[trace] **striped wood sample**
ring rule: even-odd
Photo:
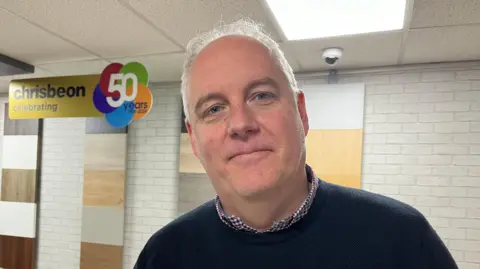
[[[116,129],[111,127],[103,118],[87,118],[86,123],[86,133],[84,163],[84,176],[81,247],[81,253],[80,268],[94,269],[98,268],[113,269],[121,269],[123,264],[124,208],[126,176],[127,141],[127,128]]]
[[[4,121],[4,133],[2,149],[2,180],[0,184],[0,268],[13,269],[28,269],[35,268],[35,261],[36,253],[35,248],[36,242],[37,208],[38,194],[39,173],[41,150],[41,141],[43,125],[42,120],[10,120],[8,110],[8,102],[5,106]]]
[[[0,267],[7,269],[29,269],[34,268],[35,256],[35,238],[27,238],[10,236],[0,235]]]

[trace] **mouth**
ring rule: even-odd
[[[259,157],[263,156],[267,153],[271,152],[271,150],[267,149],[261,149],[257,150],[254,150],[242,152],[233,155],[227,160],[242,159],[250,157]]]

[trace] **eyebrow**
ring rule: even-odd
[[[250,82],[247,85],[244,89],[245,92],[249,92],[258,87],[264,85],[269,85],[273,86],[277,91],[278,89],[278,85],[275,81],[275,80],[269,77],[265,77],[263,78],[257,79]],[[225,95],[221,93],[217,92],[211,92],[213,93],[208,93],[207,95],[200,97],[195,106],[195,112],[199,113],[198,112],[202,105],[207,102],[211,100],[218,99],[226,99]]]

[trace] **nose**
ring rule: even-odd
[[[228,119],[228,131],[229,135],[233,138],[244,140],[248,139],[248,137],[258,132],[259,128],[254,112],[250,110],[247,106],[241,105],[243,106],[238,106],[234,108],[230,108]]]

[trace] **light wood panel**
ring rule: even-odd
[[[4,135],[35,135],[35,136],[39,134],[39,121],[34,119],[11,120],[8,116],[9,103],[5,103],[5,114],[3,115],[6,115],[4,119]]]
[[[85,142],[85,157],[84,166],[86,171],[124,171],[126,167],[126,146],[127,148],[126,140],[127,134],[87,134]]]
[[[206,173],[204,168],[202,164],[198,158],[194,154],[190,142],[190,138],[187,133],[182,133],[180,140],[180,147],[179,170],[180,173]]]
[[[81,254],[80,269],[115,269],[122,268],[123,247],[119,246],[115,246],[82,242],[81,245]]]
[[[26,238],[10,236],[0,235],[0,268],[11,269],[29,269],[34,268],[35,252],[35,238]]]
[[[3,169],[2,173],[1,192],[0,201],[23,202],[30,203],[34,203],[36,198],[35,196],[36,192],[36,170],[16,169]]]
[[[125,185],[125,171],[90,171],[86,169],[84,177],[83,205],[94,206],[123,206]]]
[[[363,142],[363,129],[356,130],[310,130],[306,138],[307,158],[307,162],[314,170],[318,177],[326,181],[345,186],[357,188],[361,187],[362,148]]]

